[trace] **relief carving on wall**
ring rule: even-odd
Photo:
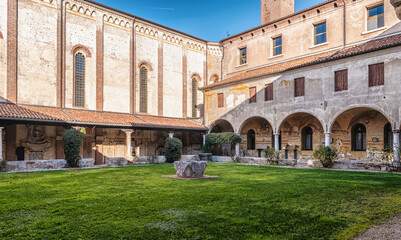
[[[27,128],[27,139],[21,140],[21,146],[25,148],[25,149],[29,151],[29,160],[43,160],[44,156],[44,153],[52,146],[53,140],[46,135],[46,130],[45,126],[36,126],[28,125]]]

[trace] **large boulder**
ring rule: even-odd
[[[205,161],[177,161],[173,163],[176,170],[176,173],[178,177],[189,178],[199,178],[203,177],[205,170],[208,165],[209,164]]]

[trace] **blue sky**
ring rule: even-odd
[[[233,35],[254,27],[260,25],[260,0],[204,0],[200,1],[188,0],[98,0],[96,1],[112,7],[167,26],[187,33],[200,38],[211,41],[218,41],[226,37],[228,33]],[[325,0],[295,0],[295,12],[323,2]]]

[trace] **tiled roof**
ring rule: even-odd
[[[200,89],[202,90],[236,83],[237,82],[255,78],[264,76],[275,73],[293,69],[326,62],[371,52],[393,47],[401,46],[401,34],[388,37],[369,41],[364,43],[349,47],[338,50],[322,53],[302,58],[280,63],[266,67],[261,68],[240,73],[231,77],[225,79],[219,82],[208,85]]]
[[[147,128],[185,129],[192,130],[207,130],[204,126],[195,123],[188,120],[177,118],[170,118],[154,116],[139,116],[130,114],[94,111],[74,109],[64,109],[51,107],[19,105],[6,103],[0,103],[0,120],[19,120],[43,122],[53,122],[71,124],[96,125],[100,125],[105,127],[110,126],[134,127]]]

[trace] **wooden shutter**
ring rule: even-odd
[[[218,96],[218,107],[220,108],[224,107],[224,94],[223,93],[219,93]]]
[[[249,88],[249,93],[250,97],[249,102],[252,103],[256,103],[257,99],[256,94],[256,87],[251,87],[253,88]]]
[[[384,85],[384,63],[380,63],[378,64],[370,65],[369,68],[369,87],[376,86]]]
[[[305,89],[305,78],[297,78],[296,80],[295,78],[295,85],[294,83],[295,87],[294,85],[295,98],[296,97],[304,96],[305,94],[304,87]]]
[[[272,101],[273,99],[273,92],[274,94],[273,89],[274,89],[273,87],[273,83],[269,84],[268,83],[265,87],[265,101]]]
[[[336,71],[335,74],[335,91],[344,91],[348,90],[348,70],[342,70],[340,71]]]

